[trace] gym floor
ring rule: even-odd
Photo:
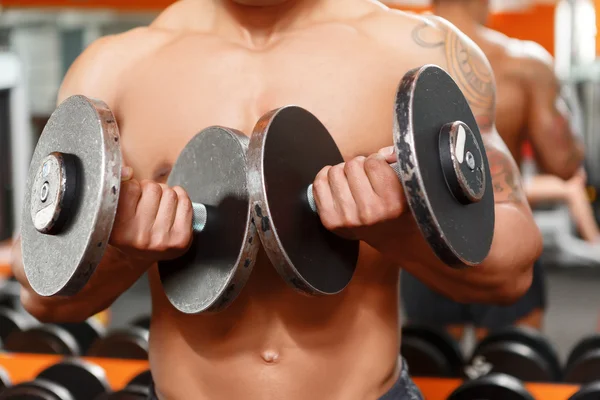
[[[581,338],[594,332],[598,324],[600,305],[600,291],[598,287],[600,280],[600,270],[596,268],[579,269],[547,269],[548,309],[545,324],[545,334],[555,346],[563,362],[572,348]],[[147,280],[143,278],[114,304],[112,311],[113,324],[122,325],[141,314],[150,312],[150,304],[148,300],[148,287]],[[462,346],[469,353],[473,343],[468,336]]]

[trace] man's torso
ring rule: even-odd
[[[288,33],[265,45],[252,48],[228,41],[214,34],[161,30],[159,26],[130,33],[145,51],[119,77],[112,107],[117,115],[126,163],[134,168],[136,178],[165,181],[171,166],[186,143],[200,130],[212,125],[223,125],[249,134],[260,116],[271,109],[290,104],[302,106],[312,112],[327,126],[346,159],[359,155],[368,155],[392,143],[392,115],[395,92],[400,79],[409,69],[419,66],[411,55],[410,31],[421,21],[407,15],[397,37],[407,48],[404,54],[393,51],[370,36],[372,31],[361,27],[377,24],[377,13],[386,13],[365,1],[365,12],[376,14],[348,22],[323,23]],[[151,340],[151,365],[159,394],[165,399],[183,399],[193,392],[196,399],[280,399],[375,399],[391,387],[396,376],[399,347],[398,290],[398,267],[384,261],[379,253],[363,245],[356,274],[348,288],[341,295],[325,298],[307,298],[287,287],[261,251],[251,278],[238,298],[227,310],[215,315],[187,316],[174,311],[164,295],[156,270],[150,271],[153,305]],[[178,12],[186,13],[183,4]]]

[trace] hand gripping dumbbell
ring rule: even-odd
[[[494,230],[494,200],[488,161],[476,121],[466,99],[453,79],[439,67],[428,65],[408,72],[399,85],[394,106],[393,140],[398,161],[393,167],[397,172],[413,215],[425,239],[439,258],[449,266],[459,268],[477,265],[489,254]],[[344,289],[350,281],[356,268],[359,242],[344,239],[323,227],[313,198],[312,184],[318,172],[325,166],[338,164],[344,161],[339,149],[324,125],[311,112],[296,106],[288,106],[271,111],[261,118],[253,130],[247,155],[249,166],[248,185],[253,216],[264,248],[272,264],[291,286],[307,294],[335,294]]]
[[[28,176],[22,216],[22,251],[24,268],[31,287],[41,296],[74,295],[84,287],[103,257],[108,244],[116,213],[120,191],[122,161],[119,132],[115,116],[103,102],[81,96],[73,96],[64,101],[52,114],[34,151]],[[193,202],[194,217],[193,221],[194,243],[184,257],[159,264],[160,276],[168,298],[175,307],[185,313],[215,311],[228,305],[241,289],[249,275],[258,249],[258,237],[251,221],[246,182],[246,157],[247,137],[234,130],[211,126],[195,136],[185,148],[175,164],[168,180],[170,186],[183,186]]]

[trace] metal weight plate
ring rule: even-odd
[[[407,72],[398,88],[395,105],[394,140],[401,178],[409,206],[423,235],[437,256],[447,265],[457,268],[476,265],[482,262],[489,253],[494,231],[494,198],[488,161],[476,121],[466,99],[453,79],[439,67],[429,65]],[[462,122],[454,125],[447,125],[455,122]]]
[[[554,377],[552,368],[545,358],[540,355],[534,348],[517,342],[505,341],[507,342],[493,342],[479,348],[475,357],[479,356],[492,366],[491,372],[498,373],[504,373],[515,377],[521,380],[529,382],[548,382],[552,381]]]
[[[28,175],[22,215],[22,251],[24,268],[29,282],[34,290],[42,296],[71,295],[81,290],[99,263],[104,253],[113,224],[119,197],[121,166],[121,156],[118,129],[113,114],[104,103],[81,96],[73,96],[64,101],[53,113],[44,129],[33,154]]]
[[[74,359],[70,359],[52,365],[38,374],[37,379],[53,382],[67,389],[73,396],[76,400],[83,399],[94,399],[100,395],[110,391],[111,389],[106,377],[105,371],[99,366],[82,360]]]
[[[503,374],[492,374],[470,381],[466,382],[449,395],[448,400],[472,400],[476,399],[495,400],[535,400],[525,387],[521,381],[511,376]]]
[[[567,368],[587,352],[595,350],[600,350],[600,334],[592,334],[585,337],[579,341],[571,351],[569,355],[567,360],[566,367]]]
[[[0,367],[0,393],[5,389],[11,387],[12,383],[12,382],[8,373],[4,368]]]
[[[575,393],[567,400],[598,400],[600,397],[600,381],[597,381],[583,386]]]
[[[0,393],[0,400],[12,400],[16,399],[23,400],[80,400],[73,397],[69,391],[63,387],[53,382],[42,380],[37,380],[29,382],[24,382],[11,387]]]
[[[111,331],[105,336],[96,341],[90,348],[86,355],[89,357],[126,359],[147,360],[149,349],[149,332],[142,328],[130,326],[125,328]]]
[[[600,380],[600,349],[591,349],[581,355],[581,356],[574,360],[566,367],[564,375],[564,382],[576,384],[586,384]]]
[[[248,138],[240,132],[222,127],[209,127],[198,134],[188,143],[178,158],[167,181],[169,186],[181,186],[188,194],[192,202],[204,204],[207,209],[207,221],[203,231],[195,234],[190,250],[181,258],[159,263],[159,273],[168,299],[179,311],[189,314],[221,310],[232,302],[244,286],[253,267],[260,244],[251,216],[247,185],[247,169],[246,154]]]
[[[459,345],[453,337],[449,335],[446,331],[427,326],[417,325],[407,325],[402,328],[402,348],[406,338],[417,338],[425,342],[430,346],[437,350],[442,356],[444,361],[445,377],[463,377],[463,368],[465,364],[465,360]],[[408,364],[411,365],[411,371],[415,372],[412,367],[411,363]]]
[[[55,325],[40,325],[20,332],[18,331],[12,332],[6,339],[4,343],[4,348],[7,352],[18,353],[41,354],[73,356],[77,356],[81,355],[79,346],[75,339],[72,335],[65,330]]]
[[[548,366],[551,370],[551,375],[547,381],[560,381],[562,374],[562,368],[556,351],[550,342],[538,331],[532,328],[524,326],[510,326],[493,332],[480,341],[477,345],[474,351],[475,355],[481,349],[493,343],[510,342],[520,343],[533,349],[540,357],[544,358]]]
[[[67,323],[57,324],[71,334],[77,342],[79,346],[81,354],[85,354],[93,343],[106,334],[106,330],[96,318],[90,318],[82,323]]]
[[[268,113],[259,120],[250,139],[248,154],[249,168],[248,184],[253,213],[261,240],[271,262],[286,282],[299,291],[314,295],[339,293],[348,285],[355,271],[358,256],[359,242],[345,240],[324,228],[318,215],[311,210],[306,190],[323,167],[343,163],[343,158],[334,140],[320,121],[309,112],[299,107],[287,106]]]

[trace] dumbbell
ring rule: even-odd
[[[97,365],[78,359],[64,360],[45,369],[36,376],[35,380],[19,384],[7,389],[0,394],[0,400],[91,400],[111,391],[110,387],[103,369]]]
[[[12,382],[8,373],[4,368],[0,367],[0,394],[6,389],[11,387],[12,383]]]
[[[70,356],[80,356],[85,354],[92,344],[105,334],[105,329],[96,319],[91,318],[81,323],[49,324],[38,325],[19,331],[15,331],[8,335],[4,342],[4,351],[16,353],[51,354]]]
[[[476,399],[495,400],[535,400],[531,393],[530,394],[521,381],[516,378],[509,375],[499,373],[495,373],[472,380],[466,382],[449,395],[448,400],[472,400]]]
[[[594,381],[594,382],[583,385],[576,393],[571,396],[568,400],[596,400],[600,399],[600,381]]]
[[[561,378],[561,368],[556,351],[546,338],[539,332],[531,328],[525,327],[508,327],[497,332],[493,332],[477,344],[470,362],[472,364],[482,361],[489,366],[489,373],[502,373],[510,375],[527,382],[558,382]]]
[[[149,348],[149,330],[145,326],[145,321],[141,319],[133,321],[133,324],[124,327],[111,330],[104,336],[95,341],[88,350],[87,356],[92,357],[107,358],[147,360]]]
[[[20,285],[15,278],[11,278],[0,281],[0,307],[16,310],[18,311],[23,310],[20,300]]]
[[[462,369],[464,366],[464,359],[458,343],[448,334],[445,331],[425,326],[407,325],[402,328],[402,335],[401,354],[406,360],[410,368],[411,375],[422,377],[462,377]]]
[[[566,362],[564,377],[564,382],[579,384],[585,384],[600,380],[600,335],[594,334],[583,338],[571,351]]]
[[[37,324],[36,320],[28,314],[11,309],[2,307],[0,307],[0,343],[4,348],[4,344],[9,335],[15,332],[21,332]]]
[[[393,140],[398,161],[393,167],[398,174],[412,213],[423,235],[437,256],[449,266],[461,268],[480,264],[489,253],[494,229],[494,199],[487,157],[477,124],[466,99],[452,78],[439,67],[428,65],[408,72],[399,85],[394,106]],[[312,184],[318,172],[325,166],[340,164],[344,160],[334,140],[324,125],[310,111],[294,106],[287,106],[269,112],[258,121],[251,136],[247,155],[249,166],[248,185],[253,216],[264,248],[271,262],[287,283],[303,293],[317,295],[338,293],[347,286],[356,268],[359,242],[345,239],[323,228],[313,196]]]
[[[114,115],[105,103],[82,96],[72,96],[61,103],[51,116],[35,148],[28,175],[21,219],[21,241],[24,270],[33,289],[42,296],[75,295],[85,286],[104,255],[114,223],[120,190],[122,163],[119,132]],[[174,166],[168,180],[169,186],[183,186],[193,202],[194,216],[193,220],[194,244],[182,258],[159,264],[160,278],[170,302],[179,310],[186,313],[220,310],[230,303],[241,290],[249,275],[258,250],[259,240],[251,220],[247,188],[246,157],[247,137],[237,131],[219,127],[209,127],[194,137],[184,149]]]
[[[137,375],[128,382],[122,390],[112,393],[107,393],[94,400],[145,400],[149,398],[151,394],[151,387],[152,379],[150,371],[146,370]]]

